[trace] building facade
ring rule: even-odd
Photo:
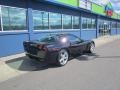
[[[70,33],[75,35],[83,39],[88,40],[96,38],[101,36],[108,35],[115,35],[120,34],[120,15],[114,12],[114,11],[110,2],[105,6],[94,3],[87,0],[0,0],[0,57],[16,54],[24,52],[22,42],[28,40],[33,40],[38,39],[52,33]]]

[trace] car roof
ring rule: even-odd
[[[61,33],[59,34],[50,34],[50,36],[59,36],[57,37],[65,36],[72,35],[74,34],[67,34]],[[76,35],[74,35],[74,36],[75,36]]]

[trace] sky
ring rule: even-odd
[[[91,1],[101,4],[106,4],[110,1],[111,2],[113,7],[115,11],[116,12],[120,14],[120,0],[91,0]]]

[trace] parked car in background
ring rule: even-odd
[[[60,66],[62,66],[66,65],[68,61],[70,56],[72,55],[81,54],[86,52],[93,53],[95,48],[95,44],[94,41],[87,40],[83,40],[74,35],[70,34],[52,34],[40,39],[31,41],[25,41],[23,42],[24,48],[25,51],[27,56],[30,58],[34,59],[38,59],[42,61],[45,61],[49,63],[55,63]]]

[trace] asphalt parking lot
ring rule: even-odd
[[[40,63],[36,61],[28,59],[27,57],[18,58],[16,62],[16,60],[8,61],[6,63],[9,67],[20,70],[21,71],[26,71],[27,73],[20,75],[16,77],[0,83],[0,90],[120,90],[120,45],[120,40],[116,40],[113,42],[109,43],[97,48],[94,54],[86,54],[81,56],[75,57],[76,58],[70,60],[66,66],[62,67],[57,67],[53,65],[48,65],[44,63]]]

